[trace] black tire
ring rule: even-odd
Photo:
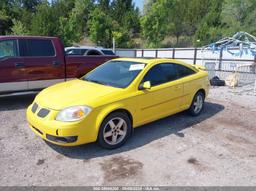
[[[121,112],[114,112],[107,116],[103,121],[100,127],[99,133],[98,136],[98,144],[102,147],[108,149],[115,149],[121,146],[127,141],[131,134],[132,130],[132,126],[131,121],[127,115],[125,113]],[[123,124],[120,126],[121,122]]]
[[[200,91],[196,93],[191,104],[190,108],[188,110],[189,114],[193,116],[198,116],[202,111],[204,107],[204,103],[205,97],[204,93],[201,91]],[[199,102],[200,99],[202,102],[202,104],[200,108],[195,106],[196,102]],[[199,104],[198,105],[199,107]]]

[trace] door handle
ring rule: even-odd
[[[24,68],[25,66],[25,64],[23,63],[15,63],[15,67],[18,68]]]
[[[54,67],[57,67],[61,65],[61,62],[59,61],[53,61],[52,63]]]

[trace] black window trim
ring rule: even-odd
[[[56,51],[55,44],[54,44],[52,39],[40,39],[27,38],[25,39],[18,39],[17,38],[18,44],[19,46],[19,43],[20,40],[26,40],[26,50],[27,52],[28,48],[27,40],[47,40],[51,41],[51,43],[53,47],[54,51],[54,55],[52,56],[21,56],[20,53],[20,45],[19,47],[18,45],[18,47],[19,57],[24,58],[32,58],[30,57],[35,58],[43,58],[41,57],[46,58],[56,58],[57,56]]]

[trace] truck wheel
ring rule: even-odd
[[[201,113],[203,109],[205,96],[204,95],[202,91],[198,91],[200,92],[197,92],[193,99],[192,103],[188,111],[189,111],[189,113],[193,116],[197,116]]]
[[[127,140],[131,134],[132,127],[131,122],[131,121],[128,116],[124,113],[120,112],[116,112],[112,113],[104,119],[102,123],[99,131],[98,140],[99,145],[104,148],[110,149],[114,149],[119,147],[123,145]]]

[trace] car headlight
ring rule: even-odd
[[[91,112],[91,108],[87,106],[74,106],[66,108],[59,112],[56,118],[57,121],[68,122],[78,121],[84,118]]]

